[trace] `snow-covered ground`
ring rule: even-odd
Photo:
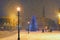
[[[15,31],[0,31],[0,38],[8,37],[9,36],[13,35],[17,33],[16,29]]]
[[[31,32],[28,34],[24,34],[24,32],[21,33],[21,40],[25,40],[23,39],[30,40],[60,40],[60,32],[54,31],[56,32],[44,32],[46,33],[38,32]]]
[[[56,32],[47,32],[43,33],[39,31],[40,32],[30,32],[29,35],[27,31],[20,31],[20,40],[60,40],[60,32],[54,31]],[[17,40],[17,36],[18,38],[17,34],[18,33],[15,34],[4,38],[0,38],[0,40]]]

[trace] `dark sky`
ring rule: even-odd
[[[42,17],[43,9],[43,4],[45,7],[45,16],[48,18],[50,18],[54,20],[57,20],[57,16],[58,10],[60,7],[60,0],[0,0],[0,17],[2,14],[6,15],[4,14],[11,13],[15,13],[16,10],[14,9],[16,5],[17,7],[19,4],[23,5],[24,11],[24,16],[29,16],[36,15],[38,17]],[[12,11],[13,10],[15,11]]]
[[[24,11],[29,15],[36,15],[41,17],[43,12],[42,9],[43,9],[43,5],[45,5],[45,16],[54,20],[56,19],[57,15],[58,9],[60,6],[60,0],[26,0],[25,5],[26,3],[25,10],[26,10],[28,11]]]

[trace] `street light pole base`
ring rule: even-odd
[[[20,38],[17,39],[20,40]]]

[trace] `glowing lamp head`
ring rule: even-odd
[[[20,7],[17,7],[17,11],[20,11]]]
[[[27,23],[30,24],[29,20]]]

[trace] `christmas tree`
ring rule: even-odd
[[[29,31],[37,31],[38,29],[37,25],[36,18],[35,16],[32,16],[32,18],[31,22],[29,26]]]

